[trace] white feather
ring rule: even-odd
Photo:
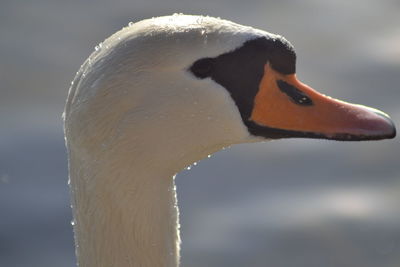
[[[123,29],[104,41],[82,65],[70,89],[65,112],[65,131],[69,157],[70,182],[75,223],[74,227],[78,262],[81,267],[122,266],[179,266],[179,228],[174,176],[177,172],[212,153],[232,144],[257,141],[254,137],[250,136],[241,119],[239,112],[228,91],[210,79],[200,80],[189,73],[188,69],[195,60],[205,57],[214,57],[240,47],[245,41],[265,35],[275,37],[268,33],[224,20],[209,17],[175,15],[141,21]]]

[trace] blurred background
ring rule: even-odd
[[[61,116],[69,85],[80,65],[99,42],[132,21],[178,12],[216,16],[283,35],[295,46],[298,56],[298,75],[302,81],[333,97],[378,108],[389,114],[400,128],[400,4],[399,0],[275,1],[204,0],[200,1],[168,0],[61,1],[47,0],[22,1],[1,0],[0,7],[0,267],[69,267],[75,264],[67,179],[67,161],[63,137]],[[182,262],[183,267],[217,266],[330,267],[400,267],[400,144],[398,139],[376,142],[351,143],[301,139],[276,141],[261,144],[241,145],[223,151],[176,176],[181,214]]]

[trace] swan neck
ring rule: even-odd
[[[175,267],[179,265],[179,243],[180,245],[178,214],[174,176],[170,174],[153,173],[150,168],[145,172],[133,164],[126,163],[123,167],[119,161],[117,167],[110,162],[106,164],[93,163],[85,164],[76,165],[71,154],[70,161],[70,177],[74,218],[74,227],[78,265],[82,267],[122,266],[133,267],[140,266],[144,267],[148,266],[155,267],[160,266]]]

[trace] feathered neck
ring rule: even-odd
[[[79,266],[89,267],[108,266],[153,266],[169,266],[174,267],[179,265],[179,246],[180,242],[179,233],[178,211],[173,173],[166,172],[164,168],[156,168],[143,161],[117,158],[113,160],[108,157],[107,162],[78,159],[72,152],[69,166],[81,166],[77,168],[70,168],[71,189],[73,198],[75,240]],[[75,165],[78,160],[80,165]]]

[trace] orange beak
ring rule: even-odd
[[[260,126],[285,133],[282,137],[304,137],[321,138],[337,140],[375,140],[395,137],[396,131],[393,123],[387,115],[381,111],[360,105],[352,104],[337,100],[319,93],[310,87],[300,82],[297,78],[295,74],[286,75],[276,72],[266,63],[264,70],[264,75],[260,83],[259,90],[255,98],[253,109],[251,115],[250,120]]]

